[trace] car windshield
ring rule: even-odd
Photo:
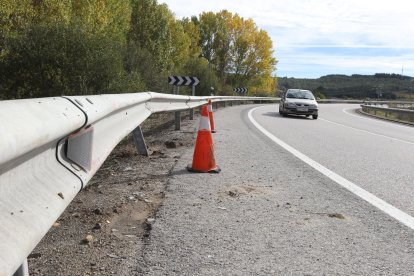
[[[313,95],[310,91],[304,90],[297,90],[295,91],[288,91],[286,98],[306,99],[314,100],[314,96]]]

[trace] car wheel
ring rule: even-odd
[[[316,120],[318,117],[318,115],[312,115],[312,118]]]
[[[281,105],[279,105],[279,114],[283,116],[284,116],[284,113],[282,109]]]

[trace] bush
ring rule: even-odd
[[[141,48],[133,42],[130,42],[127,47],[124,59],[126,72],[129,74],[134,73],[132,74],[139,73],[142,78],[145,88],[149,90],[158,92],[166,90],[167,82],[167,73],[162,71],[157,65],[154,58],[148,50]]]
[[[104,91],[102,92],[107,93],[133,93],[142,92],[147,90],[145,84],[145,83],[142,79],[141,75],[137,72],[132,72],[128,73],[124,73],[117,78],[113,80],[113,82],[109,84],[108,88]]]
[[[203,58],[195,58],[187,61],[185,65],[183,70],[184,70],[183,74],[186,75],[196,77],[201,81],[196,88],[196,96],[209,96],[213,90],[215,95],[219,95],[221,90],[218,77],[216,76],[215,72],[209,65],[208,61]],[[214,87],[214,90],[210,89]]]
[[[94,35],[86,32],[79,26],[51,25],[39,24],[31,27],[24,34],[6,40],[7,54],[0,64],[2,86],[0,88],[0,94],[7,98],[48,97],[46,96],[94,94],[107,91],[117,78],[123,74],[123,46],[121,41],[100,35]]]

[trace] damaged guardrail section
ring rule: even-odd
[[[252,97],[195,97],[144,92],[144,93],[63,97],[5,101],[0,101],[0,264],[0,276],[11,275],[18,270],[27,270],[26,258],[77,194],[88,182],[101,166],[115,146],[153,113],[186,110],[205,104],[210,98],[213,102],[228,101],[276,101],[278,98]]]
[[[383,107],[376,106],[363,104],[362,106],[361,104],[362,112],[367,114],[373,116],[393,121],[409,124],[414,125],[414,110],[404,109],[393,108]]]

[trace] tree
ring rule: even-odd
[[[224,10],[218,13],[207,12],[200,15],[199,23],[200,29],[200,45],[202,49],[202,56],[206,58],[221,80],[222,85],[228,84],[234,87],[251,87],[250,91],[257,91],[273,94],[276,88],[276,79],[272,75],[277,62],[273,55],[273,47],[271,39],[265,31],[259,29],[252,19],[245,19],[237,15]]]
[[[227,11],[223,11],[216,14],[212,12],[202,13],[199,18],[200,26],[200,43],[202,50],[202,56],[208,60],[211,66],[215,69],[217,74],[224,84],[226,78],[226,74],[228,67],[230,64],[230,38],[229,36],[227,22],[230,15]]]
[[[182,66],[188,56],[188,52],[190,45],[190,40],[184,32],[182,26],[175,18],[172,13],[165,4],[159,5],[156,0],[131,0],[132,6],[132,11],[131,24],[128,39],[139,48],[147,50],[152,56],[157,65],[163,71],[170,71],[176,67]]]
[[[187,35],[190,41],[189,48],[189,57],[191,58],[195,58],[200,57],[201,53],[201,48],[199,43],[200,41],[200,30],[199,23],[197,17],[192,17],[191,19],[187,18],[183,18],[180,22],[186,35]]]
[[[38,24],[27,30],[25,34],[20,37],[10,38],[7,42],[10,54],[5,57],[2,64],[4,71],[1,78],[7,98],[43,97],[59,95],[88,94],[98,93],[106,90],[111,82],[122,75],[123,70],[121,44],[117,41],[103,35],[91,36],[86,35],[84,29],[71,27],[58,24],[52,28],[45,24]]]
[[[208,61],[204,58],[195,58],[188,60],[182,72],[186,75],[196,76],[199,78],[200,82],[196,89],[197,93],[197,96],[209,96],[212,90],[211,91],[212,86],[215,92],[221,89],[221,86],[219,80],[214,71],[209,65]]]
[[[276,61],[273,57],[272,43],[266,32],[259,29],[253,20],[244,18],[225,10],[216,13],[210,12],[184,19],[177,20],[166,4],[159,4],[156,0],[25,0],[18,1],[0,0],[0,98],[38,97],[59,95],[130,92],[137,92],[141,90],[167,91],[167,76],[171,74],[182,74],[200,77],[200,92],[207,96],[213,86],[216,93],[232,93],[234,86],[246,86],[251,91],[259,93],[273,91],[276,81],[271,75],[275,68]]]
[[[21,31],[26,29],[28,25],[30,25],[33,12],[30,0],[14,1],[16,0],[1,0],[0,5],[0,62],[8,53],[8,51],[6,43],[6,39],[17,36]]]

